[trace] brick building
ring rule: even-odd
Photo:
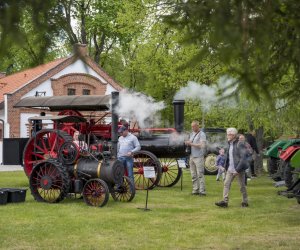
[[[28,118],[32,116],[39,115],[40,111],[35,109],[14,108],[13,106],[22,98],[30,96],[47,96],[70,95],[102,95],[109,94],[113,91],[119,91],[123,88],[117,83],[101,68],[87,55],[87,50],[86,45],[78,44],[75,47],[75,54],[68,57],[56,60],[43,65],[38,66],[34,68],[22,71],[8,76],[0,75],[0,120],[2,124],[0,126],[0,134],[6,138],[19,137],[28,137],[28,130],[25,124],[28,123]]]

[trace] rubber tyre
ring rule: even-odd
[[[292,187],[293,183],[293,175],[292,171],[295,170],[291,167],[290,162],[284,162],[282,166],[283,166],[284,178],[285,184],[288,189]]]
[[[278,171],[279,159],[273,157],[269,157],[268,160],[268,171],[270,175],[272,175],[276,173]]]

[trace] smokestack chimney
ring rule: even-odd
[[[118,122],[119,116],[118,118],[117,108],[119,104],[119,92],[114,91],[114,92],[111,93],[112,99],[112,122],[111,131],[112,139],[111,137],[112,145],[112,156],[116,158],[117,158],[117,151],[118,133]]]
[[[184,107],[185,101],[183,100],[175,100],[173,101],[174,113],[174,123],[176,131],[180,133],[181,132],[183,132],[184,128]]]

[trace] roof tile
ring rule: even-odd
[[[54,68],[58,65],[64,61],[68,59],[69,58],[61,58],[42,65],[37,66],[37,67],[21,71],[11,75],[4,77],[0,78],[0,102],[2,102],[4,97],[3,95],[6,94],[11,94],[15,92],[18,89],[22,87],[39,76]]]

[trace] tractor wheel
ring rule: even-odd
[[[70,182],[69,178],[68,173],[60,163],[56,161],[46,161],[40,163],[34,167],[30,176],[30,184],[31,194],[33,195],[34,199],[40,202],[57,203],[64,199],[68,193],[70,186]]]
[[[217,155],[214,153],[210,153],[205,156],[204,161],[205,174],[212,175],[216,175],[218,171],[218,169],[216,165],[216,161]]]
[[[161,176],[162,170],[160,162],[156,156],[152,153],[148,151],[138,151],[133,154],[134,161],[133,172],[134,172],[135,188],[140,190],[143,189],[145,190],[149,189],[153,189],[159,183]],[[143,167],[154,167],[155,173],[155,177],[153,178],[148,179],[144,177],[144,171]]]
[[[70,135],[63,131],[50,129],[46,129],[38,132],[34,137],[30,138],[26,145],[24,149],[23,156],[23,165],[25,174],[29,177],[34,167],[39,163],[49,159],[58,159],[58,152],[63,143],[68,142],[72,142],[73,138]]]
[[[160,161],[162,169],[162,174],[158,186],[163,187],[169,187],[173,186],[180,180],[182,173],[182,169],[180,168],[179,167],[176,159],[172,158],[159,158]]]
[[[284,178],[285,184],[288,189],[292,187],[293,183],[293,175],[292,171],[295,170],[291,167],[290,162],[284,162],[283,165]]]
[[[64,143],[63,143],[60,148],[59,151],[59,161],[63,163],[65,165],[69,165],[75,163],[79,156],[79,152],[80,153],[77,145],[72,142],[68,141]]]
[[[115,201],[119,201],[128,202],[132,201],[132,200],[135,196],[135,187],[131,180],[126,176],[124,176],[122,185],[116,185],[118,184],[113,185],[113,186],[110,191],[111,195]]]
[[[107,185],[104,180],[98,179],[92,179],[88,181],[87,181],[83,189],[83,198],[86,204],[92,206],[98,207],[102,207],[106,205],[108,201],[109,197],[109,190]]]
[[[268,170],[270,175],[272,175],[276,173],[278,169],[279,161],[279,159],[273,157],[269,157],[268,162]]]

